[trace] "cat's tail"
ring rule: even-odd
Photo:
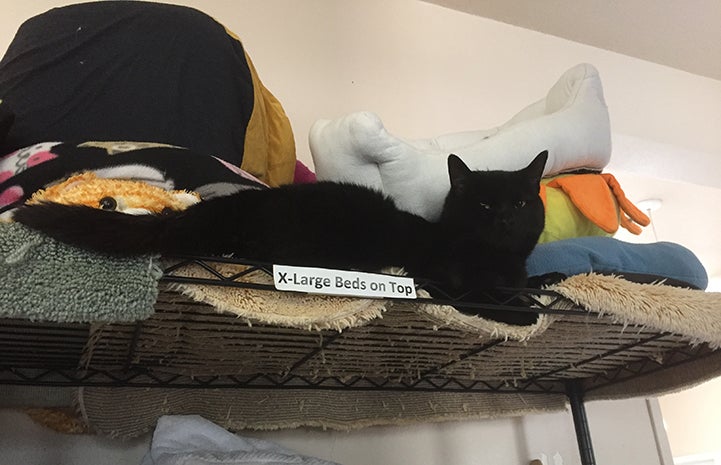
[[[91,207],[45,202],[40,204],[21,207],[13,213],[13,220],[26,225],[62,242],[83,248],[113,255],[129,255],[177,253],[182,251],[170,249],[177,248],[174,241],[168,241],[168,223],[182,212],[175,212],[159,215],[131,215],[114,211],[106,211]]]

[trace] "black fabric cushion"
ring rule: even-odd
[[[43,141],[123,140],[160,142],[188,148],[196,152],[214,155],[240,167],[243,156],[245,132],[253,107],[253,83],[242,45],[227,33],[224,27],[208,16],[194,9],[163,4],[125,1],[104,1],[57,8],[30,19],[21,26],[0,64],[0,97],[4,109],[15,113],[15,122],[0,149],[0,155]]]

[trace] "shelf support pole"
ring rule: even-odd
[[[579,380],[571,380],[566,383],[566,393],[570,403],[578,446],[582,465],[596,465],[591,438],[587,415],[584,403],[584,393]]]

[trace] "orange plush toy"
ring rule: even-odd
[[[102,178],[91,172],[85,172],[71,177],[63,182],[35,192],[26,204],[37,204],[43,202],[54,202],[69,205],[83,205],[101,209],[118,211],[123,213],[136,215],[141,214],[160,213],[167,209],[182,210],[200,201],[200,197],[197,193],[180,190],[167,190],[144,182],[125,179],[118,179]]]
[[[595,174],[563,175],[541,181],[541,196],[546,207],[546,226],[539,242],[549,242],[556,240],[591,235],[613,235],[620,226],[635,234],[641,234],[641,226],[650,225],[650,219],[627,199],[620,185],[613,175],[607,173]]]

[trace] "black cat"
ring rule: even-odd
[[[15,212],[14,219],[59,240],[85,248],[116,255],[133,255],[146,253],[208,255],[232,254],[238,257],[282,264],[376,271],[389,266],[402,266],[411,276],[428,278],[438,282],[444,290],[455,293],[493,289],[498,286],[523,287],[526,283],[525,263],[544,226],[544,210],[539,194],[539,184],[548,154],[543,151],[524,169],[517,171],[471,171],[455,154],[448,157],[448,167],[451,186],[439,221],[435,223],[398,209],[392,200],[380,193],[357,185],[322,182],[314,184],[289,185],[265,190],[247,190],[201,202],[184,210],[158,215],[131,215],[81,206],[70,206],[52,203],[21,207]],[[533,323],[536,317],[529,313],[506,312],[508,316],[491,315],[496,319],[519,324]]]

